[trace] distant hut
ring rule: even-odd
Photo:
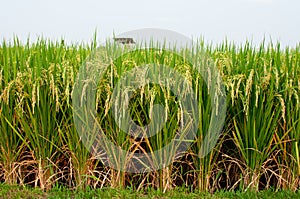
[[[135,44],[134,40],[132,39],[134,38],[114,38],[114,41],[120,43],[124,45],[127,44]]]

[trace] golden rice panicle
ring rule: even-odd
[[[248,78],[246,83],[246,87],[245,91],[246,97],[249,97],[251,93],[253,83],[254,69],[251,69],[251,71]]]
[[[248,78],[246,82],[245,92],[245,96],[244,111],[247,117],[248,114],[248,112],[250,101],[250,97],[252,89],[253,83],[254,70],[252,68]]]
[[[278,94],[277,95],[277,96],[279,100],[281,107],[281,118],[283,119],[284,123],[285,125],[286,123],[286,116],[285,118],[286,112],[286,106],[283,98],[282,95]]]
[[[37,99],[37,88],[36,83],[33,83],[32,91],[31,95],[32,94],[31,100],[32,102],[31,106],[32,104],[32,112],[34,113],[36,103]]]

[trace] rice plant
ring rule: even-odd
[[[65,45],[63,40],[54,42],[40,38],[39,41],[22,44],[16,37],[12,42],[3,41],[0,46],[0,136],[0,180],[9,184],[26,184],[48,189],[57,184],[75,188],[84,188],[91,186],[96,188],[111,187],[125,187],[129,185],[137,189],[155,188],[164,191],[170,190],[177,186],[186,186],[203,191],[214,191],[218,189],[260,190],[271,187],[299,190],[300,177],[300,105],[299,100],[300,80],[300,47],[282,49],[280,45],[262,43],[258,48],[249,43],[239,46],[225,41],[218,46],[207,45],[202,41],[198,41],[192,49],[184,49],[177,54],[162,49],[163,45],[153,42],[151,48],[143,49],[138,48],[129,49],[110,43],[97,49],[96,37],[90,45],[80,44]],[[183,117],[184,113],[180,100],[185,98],[185,92],[178,95],[168,87],[174,81],[180,82],[171,70],[163,70],[148,63],[169,66],[187,81],[174,88],[193,88],[197,102],[197,111],[190,101],[188,113],[199,116],[192,121],[198,121],[196,135],[185,140],[190,146],[185,151],[176,151],[178,147],[169,148],[176,156],[167,157],[163,150],[156,156],[152,153],[165,147],[174,140],[181,130],[184,132],[191,128]],[[74,99],[83,99],[88,93],[94,92],[91,101],[84,101],[94,108],[93,123],[91,130],[92,134],[80,135],[76,123],[85,121],[91,118],[90,111],[73,105]],[[81,76],[86,80],[82,86],[86,93],[78,92],[73,88],[79,83],[77,76],[82,71],[88,71],[89,57],[101,56],[105,63],[98,63],[100,67],[92,69],[92,76]],[[132,123],[125,128],[140,126],[140,129],[160,129],[155,135],[147,136],[146,131],[136,131],[140,134],[127,134],[114,117],[119,114],[131,119]],[[153,74],[167,74],[173,78],[157,83],[146,83],[136,89],[134,81],[141,82],[146,75],[143,69],[148,67]],[[203,58],[204,53],[209,58],[208,62],[217,66],[220,79],[210,78],[214,71],[201,65],[202,74],[195,70],[191,61]],[[222,136],[216,131],[224,124],[217,122],[215,127],[211,127],[211,121],[221,121],[215,114],[214,102],[227,104],[226,118]],[[124,97],[114,90],[124,91],[128,88],[128,109],[123,111],[114,105]],[[112,143],[127,152],[126,156],[100,140],[105,136]],[[220,101],[211,91],[214,85],[227,98]],[[216,142],[216,146],[205,145],[205,137]],[[126,171],[138,171],[134,163],[138,162],[144,170],[140,173]],[[79,114],[85,116],[74,122],[73,115]],[[217,87],[221,78],[224,83],[224,90]],[[84,143],[88,136],[95,136],[89,144]],[[209,129],[214,129],[216,137],[209,136]],[[92,81],[101,73],[102,77],[99,82]],[[170,164],[161,166],[162,160],[168,160]],[[106,70],[101,72],[102,64],[106,64]],[[124,75],[128,75],[131,79],[123,79]],[[126,88],[120,81],[130,86]],[[101,146],[107,153],[102,153]]]

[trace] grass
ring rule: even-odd
[[[175,187],[190,187],[194,190],[221,194],[221,190],[245,192],[249,190],[250,195],[260,190],[267,190],[263,194],[271,190],[288,190],[299,193],[300,181],[300,162],[299,158],[300,138],[300,105],[299,101],[300,83],[300,47],[282,49],[279,44],[265,44],[255,47],[248,43],[242,46],[226,42],[214,47],[198,42],[193,50],[185,49],[176,54],[159,48],[155,43],[150,49],[128,51],[113,44],[97,49],[96,39],[89,45],[66,45],[62,42],[52,42],[43,38],[35,42],[22,44],[16,37],[12,42],[3,41],[0,47],[0,138],[0,181],[10,185],[16,185],[38,187],[49,192],[58,185],[80,191],[90,187],[96,192],[96,188],[121,191],[117,197],[122,197],[122,189],[127,195],[126,186],[138,191],[145,190],[160,190],[166,194],[172,194]],[[198,128],[193,138],[186,134],[180,138],[191,144],[186,151],[177,151],[176,147],[169,149],[180,154],[178,159],[164,154],[160,149],[168,145],[179,131],[187,132],[191,128]],[[121,147],[121,151],[112,150],[112,146],[102,142],[102,147],[107,150],[105,163],[98,160],[99,150],[92,154],[86,149],[94,146],[94,142],[87,142],[95,132],[107,136],[109,141]],[[194,90],[196,103],[187,100],[187,109],[184,109],[182,102],[189,93],[183,92],[176,96],[176,91],[185,86]],[[142,66],[148,63],[170,66],[172,70],[148,69],[148,76],[144,75]],[[128,90],[128,107],[123,105],[113,106],[123,98],[120,93],[114,91],[115,86],[124,91]],[[163,82],[139,84],[147,78],[154,78],[157,73],[165,75]],[[100,56],[103,61],[102,66],[107,66],[106,71],[88,60],[94,56]],[[125,170],[138,171],[131,165],[137,159],[144,168],[142,173],[130,173]],[[177,85],[173,84],[173,90],[169,87],[174,80],[181,81],[172,71],[176,71],[186,80]],[[220,77],[213,68],[203,66],[203,54],[210,58],[204,60],[216,66]],[[126,128],[140,126],[132,135],[125,134]],[[155,136],[146,136],[147,129],[159,129]],[[193,68],[189,60],[193,60],[199,63],[199,68]],[[94,122],[92,128],[85,124],[91,117]],[[116,115],[123,115],[121,123],[115,120]],[[206,139],[217,145],[204,145]],[[224,118],[218,116],[217,111],[226,113]],[[166,160],[172,162],[167,166],[161,165]],[[103,75],[99,82],[95,82],[95,78],[99,78],[101,73]],[[224,192],[225,195],[231,193],[238,197],[238,193]],[[118,84],[120,80],[130,85]],[[129,156],[122,154],[122,150],[128,152]],[[152,160],[144,154],[151,153]],[[220,84],[221,78],[224,84],[224,89]],[[141,72],[133,74],[132,69]],[[227,103],[227,110],[221,108]],[[84,98],[90,94],[93,98]],[[215,121],[215,125],[210,125],[211,121]],[[128,79],[121,78],[126,74]]]
[[[241,198],[248,199],[262,198],[266,199],[271,198],[277,199],[286,198],[299,198],[299,192],[297,193],[289,191],[270,191],[272,190],[257,192],[250,191],[244,192],[232,192],[234,191],[229,192],[219,191],[213,194],[206,192],[198,192],[196,191],[192,192],[184,188],[177,188],[171,192],[163,193],[162,191],[150,189],[136,192],[136,191],[128,188],[126,189],[113,189],[111,188],[97,189],[73,190],[63,189],[65,188],[54,187],[50,192],[45,192],[38,188],[32,189],[34,188],[11,186],[0,184],[0,198],[10,199],[19,198],[25,198],[23,199],[32,198],[179,198],[209,198],[213,199],[224,198]]]

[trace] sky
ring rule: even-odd
[[[0,40],[11,40],[15,34],[23,42],[29,38],[33,41],[40,37],[48,38],[54,40],[58,40],[63,37],[66,42],[78,43],[91,41],[96,30],[99,42],[103,41],[107,38],[132,30],[144,28],[158,28],[172,30],[192,38],[198,38],[202,37],[205,41],[217,44],[226,38],[230,41],[237,43],[242,43],[248,40],[257,45],[265,38],[268,42],[271,38],[273,42],[281,41],[282,46],[294,46],[300,43],[300,0],[179,0],[104,0],[53,0],[49,1],[37,0],[0,0]]]

